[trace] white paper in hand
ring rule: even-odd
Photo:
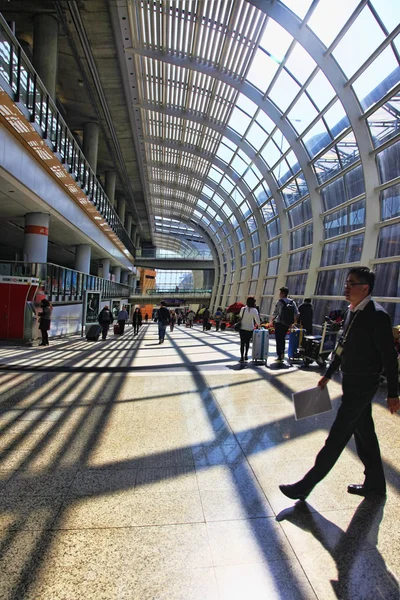
[[[295,418],[296,420],[321,414],[332,410],[332,406],[327,386],[322,391],[320,387],[316,387],[292,394],[293,404],[294,402]]]

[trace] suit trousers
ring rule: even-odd
[[[274,323],[276,346],[276,350],[278,358],[283,358],[285,353],[285,341],[287,333],[288,326],[280,323]]]
[[[358,455],[364,466],[365,481],[364,486],[382,493],[386,492],[386,484],[378,440],[375,431],[372,415],[372,400],[378,388],[379,379],[375,376],[343,374],[343,390],[342,401],[324,446],[318,454],[313,468],[308,472],[300,483],[303,489],[309,491],[328,474],[351,438],[354,435]]]

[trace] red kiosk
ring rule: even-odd
[[[39,287],[40,280],[34,277],[14,276],[6,276],[0,276],[0,339],[4,340],[31,341],[37,337],[37,325],[36,312],[34,306],[34,300]]]

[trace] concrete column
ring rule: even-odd
[[[86,122],[83,127],[83,152],[87,161],[92,169],[94,173],[96,173],[97,165],[98,149],[99,127],[98,123],[94,122]]]
[[[107,170],[105,174],[105,192],[113,206],[116,204],[115,199],[116,177],[116,172],[111,170]]]
[[[106,258],[102,258],[104,259],[100,259],[99,264],[98,276],[108,280],[110,280],[110,259]]]
[[[115,281],[116,283],[120,283],[121,281],[121,267],[117,266],[113,267],[113,273],[115,277]]]
[[[88,274],[90,274],[91,249],[91,244],[82,244],[77,246],[76,245],[75,254],[75,270]]]
[[[125,221],[126,203],[124,198],[120,198],[118,199],[117,208],[117,212],[120,219],[123,225],[124,225]]]
[[[129,273],[128,276],[128,284],[130,288],[135,287],[135,281],[136,277],[133,273]]]
[[[129,238],[130,236],[132,225],[133,219],[132,215],[128,214],[126,218],[126,229],[128,233]]]
[[[128,280],[129,271],[123,271],[121,275],[121,283],[123,284],[127,284]]]
[[[135,246],[136,248],[140,248],[141,238],[140,239],[140,234],[136,233],[136,239]]]
[[[34,17],[33,42],[33,65],[39,76],[43,82],[51,97],[55,102],[56,94],[57,73],[58,53],[58,20],[49,14],[39,14]]]
[[[27,262],[47,262],[48,242],[49,214],[39,213],[30,213],[25,215],[25,226],[24,245],[23,252]]]
[[[135,246],[136,236],[137,229],[137,225],[136,224],[132,224],[130,235],[130,237],[132,241],[134,246]]]

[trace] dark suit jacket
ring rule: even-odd
[[[362,311],[358,311],[354,317],[347,337],[343,351],[340,357],[336,355],[325,375],[330,378],[340,365],[343,374],[357,375],[361,379],[374,376],[378,379],[383,369],[385,369],[388,383],[388,397],[398,397],[398,357],[395,349],[390,316],[377,302],[371,300]]]

